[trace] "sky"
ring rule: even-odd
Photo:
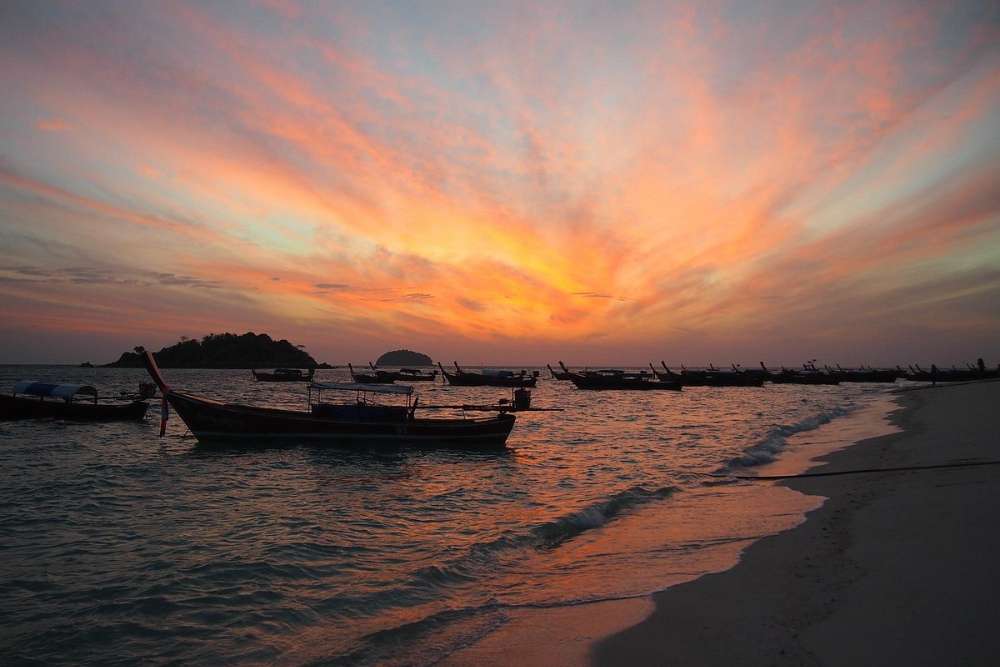
[[[840,364],[1000,360],[1000,6],[995,2],[301,2],[294,0],[223,2],[6,2],[0,11],[0,363],[109,361],[138,344],[152,349],[209,333],[256,331],[301,344],[320,361],[365,360],[401,346],[469,364],[606,363],[798,363],[812,358]]]

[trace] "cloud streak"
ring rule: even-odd
[[[422,341],[434,352],[489,350],[509,360],[536,361],[561,345],[610,360],[664,348],[701,355],[714,348],[759,355],[774,338],[809,340],[822,327],[885,353],[904,325],[947,316],[968,348],[998,331],[998,315],[961,316],[993,292],[955,287],[990,282],[997,255],[1000,79],[996,9],[977,2],[954,8],[902,3],[821,4],[797,10],[732,2],[669,9],[641,4],[606,17],[571,4],[529,8],[356,7],[326,13],[294,3],[268,2],[222,12],[208,5],[179,3],[165,8],[110,4],[95,12],[71,3],[12,7],[0,31],[4,155],[0,155],[0,213],[11,248],[0,256],[0,287],[11,322],[66,333],[103,330],[110,310],[118,330],[148,336],[156,319],[173,322],[161,337],[252,327],[303,340],[321,355],[370,355],[386,344]],[[79,307],[82,289],[96,307]],[[783,341],[770,358],[790,353]]]

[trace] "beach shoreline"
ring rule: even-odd
[[[985,466],[799,478],[780,483],[800,492],[829,498],[798,527],[760,540],[747,548],[736,567],[654,593],[655,610],[640,623],[594,643],[588,656],[595,665],[646,664],[750,665],[759,664],[990,664],[1000,645],[994,629],[996,616],[993,594],[1000,586],[994,566],[1000,553],[1000,539],[994,530],[1000,519],[1000,466]],[[828,472],[1000,459],[1000,421],[994,411],[1000,403],[1000,382],[938,387],[897,393],[900,406],[890,417],[901,431],[865,440],[820,458],[822,465],[810,470]]]
[[[505,621],[484,636],[455,651],[438,663],[444,666],[473,664],[586,665],[590,650],[599,641],[641,623],[655,611],[655,593],[718,572],[725,572],[738,565],[743,551],[762,538],[790,530],[805,521],[808,513],[826,500],[822,495],[803,493],[772,482],[710,485],[671,498],[663,508],[650,507],[620,518],[611,529],[611,539],[628,539],[637,531],[662,536],[647,543],[648,554],[669,553],[673,545],[703,541],[707,547],[697,565],[690,561],[647,563],[631,575],[650,581],[643,593],[626,593],[626,589],[638,590],[635,585],[626,585],[621,597],[537,608],[509,607],[503,610]],[[780,455],[770,461],[742,469],[746,474],[775,475],[801,473],[813,468],[824,455],[854,446],[860,441],[899,430],[889,422],[889,414],[898,407],[892,394],[887,393],[836,418],[788,435]],[[710,522],[700,530],[695,522]],[[705,493],[713,497],[705,506]],[[608,573],[619,579],[624,573]]]

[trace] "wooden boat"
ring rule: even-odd
[[[353,372],[353,368],[351,368],[353,376],[356,382],[383,383],[389,383],[398,381],[403,382],[432,382],[436,380],[439,371],[424,372],[417,369],[406,368],[402,368],[397,371],[386,371],[378,368],[369,361],[369,367],[373,373],[358,374]]]
[[[655,376],[642,371],[638,373],[627,373],[623,371],[609,369],[600,371],[590,371],[575,375],[570,379],[578,389],[589,390],[681,390],[682,386],[679,382],[656,380]]]
[[[560,381],[569,381],[574,374],[566,368],[565,364],[561,361],[559,361],[559,366],[563,369],[562,372],[556,371],[548,364],[546,365],[553,379]]]
[[[272,373],[264,372],[259,372],[252,368],[252,375],[255,381],[268,382],[308,382],[312,380],[315,374],[315,369],[309,369],[307,373],[303,373],[301,369],[277,368]]]
[[[120,403],[100,403],[97,389],[91,385],[57,384],[34,382],[17,382],[11,395],[0,395],[0,420],[11,420],[53,418],[75,421],[102,422],[109,421],[140,421],[144,419],[149,404],[140,398]],[[88,397],[88,401],[74,400],[78,397]]]
[[[862,383],[894,383],[901,375],[897,370],[889,369],[862,368],[854,369],[843,369],[838,363],[835,369],[826,366],[826,371],[836,378],[841,382]]]
[[[772,383],[783,384],[824,385],[838,385],[839,381],[836,377],[815,369],[806,369],[802,371],[791,369],[782,368],[781,372],[777,373],[772,372],[761,362],[762,369],[768,373],[767,379]]]
[[[173,389],[165,382],[151,354],[144,354],[145,366],[164,397],[199,441],[205,443],[308,443],[337,446],[415,446],[484,449],[503,449],[515,422],[515,415],[503,414],[483,419],[429,419],[415,417],[418,400],[412,400],[413,387],[348,383],[310,383],[307,401],[308,409],[304,411],[258,407],[220,402]],[[357,398],[353,403],[337,404],[322,402],[322,394],[329,391],[356,392]],[[394,395],[407,397],[405,406],[371,404],[367,399],[372,395]]]
[[[496,371],[484,371],[480,373],[465,372],[455,361],[456,373],[450,373],[439,363],[439,367],[448,384],[456,386],[484,386],[507,387],[535,387],[537,382],[537,375],[529,375],[524,369],[518,373],[504,370]]]
[[[382,371],[378,371],[371,373],[356,372],[350,362],[348,365],[353,382],[365,384],[391,384],[395,382],[396,378],[396,374]]]
[[[397,380],[403,382],[432,382],[436,381],[438,375],[438,371],[425,372],[417,369],[401,368],[398,372]]]
[[[764,381],[763,377],[746,373],[738,370],[726,371],[718,369],[711,365],[708,370],[696,370],[682,369],[681,373],[675,373],[662,361],[660,362],[665,372],[660,372],[650,364],[652,371],[661,381],[678,382],[684,386],[731,387],[762,387]]]

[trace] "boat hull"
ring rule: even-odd
[[[437,448],[503,449],[516,419],[513,415],[500,415],[494,418],[441,420],[421,419],[402,421],[349,421],[324,418],[313,413],[220,403],[177,392],[168,392],[165,397],[198,440],[204,443],[269,442],[307,443],[340,446],[413,446]]]
[[[0,420],[44,419],[49,418],[88,422],[131,421],[143,421],[149,404],[143,401],[135,401],[127,404],[113,405],[86,403],[69,403],[59,400],[44,401],[36,398],[0,396]]]

